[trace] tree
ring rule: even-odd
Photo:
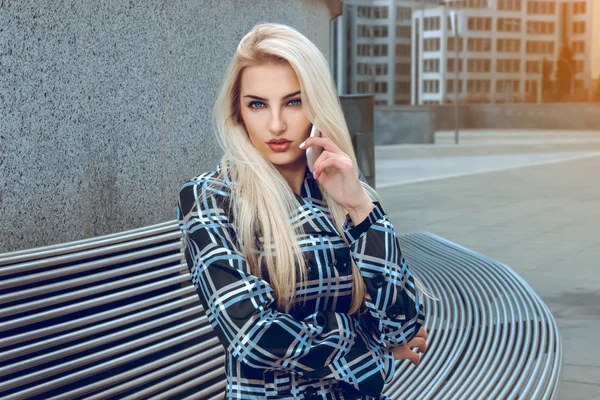
[[[567,97],[571,92],[574,76],[575,69],[576,67],[573,53],[568,44],[564,44],[562,48],[558,59],[556,63],[556,72],[557,94],[561,97]]]

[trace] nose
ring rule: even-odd
[[[286,124],[282,116],[280,111],[274,108],[271,114],[271,120],[270,120],[268,128],[271,133],[276,135],[284,132],[287,128]]]

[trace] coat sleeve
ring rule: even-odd
[[[365,315],[361,317],[361,322],[371,333],[376,342],[380,345],[386,347],[394,347],[406,344],[414,337],[424,322],[424,310],[419,291],[416,290],[414,278],[403,256],[397,235],[391,222],[378,201],[374,203],[375,207],[364,220],[355,225],[348,214],[343,225],[343,229],[349,244],[352,256],[358,267],[366,285],[367,291],[366,307],[367,311]]]
[[[226,350],[243,363],[254,368],[285,370],[301,376],[313,378],[332,378],[349,383],[365,394],[378,397],[385,382],[389,382],[393,376],[395,368],[392,351],[373,345],[361,328],[358,320],[346,314],[329,311],[318,312],[308,316],[303,320],[296,320],[289,314],[277,311],[274,305],[273,289],[268,282],[252,274],[244,257],[238,249],[238,245],[226,207],[220,199],[226,190],[207,188],[207,181],[197,180],[188,182],[180,189],[177,214],[184,240],[186,261],[195,287],[210,323]]]

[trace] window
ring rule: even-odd
[[[432,52],[439,51],[440,49],[440,38],[428,38],[423,40],[423,51],[426,52]]]
[[[378,75],[387,75],[388,71],[388,64],[386,63],[377,63],[379,64],[375,64],[375,74]]]
[[[377,45],[373,45],[373,56],[387,56],[388,54],[388,49],[387,45],[383,44],[379,44]]]
[[[521,30],[521,19],[519,18],[498,18],[498,31],[511,32],[520,32]]]
[[[401,81],[395,83],[395,94],[409,94],[410,92],[410,82]]]
[[[585,64],[583,60],[575,60],[575,67],[576,73],[580,73],[584,72],[584,66]]]
[[[412,18],[411,8],[407,7],[402,7],[398,6],[397,8],[397,12],[396,17],[398,21],[404,21],[411,20]]]
[[[512,73],[516,73],[520,71],[520,60],[518,59],[497,59],[496,62],[496,72]]]
[[[424,31],[439,31],[440,29],[440,17],[427,17],[423,19],[423,27]]]
[[[526,41],[526,52],[536,54],[548,54],[546,53],[554,54],[554,42],[550,41]]]
[[[491,85],[490,80],[476,80],[470,79],[468,80],[467,81],[467,93],[489,93]]]
[[[473,31],[491,31],[492,27],[492,18],[486,17],[469,17],[468,20],[468,30]]]
[[[357,85],[357,92],[360,93],[369,93],[371,92],[370,87],[370,82],[358,82]]]
[[[554,15],[556,12],[556,5],[554,2],[544,1],[532,1],[530,0],[527,5],[527,14],[539,14]]]
[[[533,74],[537,74],[541,73],[540,62],[538,61],[527,61],[526,64],[526,72],[529,73]]]
[[[520,39],[498,39],[497,42],[497,51],[500,52],[515,52],[520,53],[520,47],[521,42]]]
[[[572,46],[573,52],[576,54],[581,54],[585,53],[585,41],[579,40],[581,41],[573,41]]]
[[[411,38],[411,27],[409,26],[396,26],[396,37],[399,38]]]
[[[384,19],[388,18],[388,8],[386,7],[372,7],[372,11],[373,11],[372,15],[374,19]]]
[[[491,70],[491,60],[489,59],[468,59],[467,62],[467,71],[470,72],[490,72]]]
[[[387,93],[387,82],[375,82],[375,93]]]
[[[357,73],[361,75],[372,75],[372,66],[368,64],[364,63],[357,63]]]
[[[576,1],[578,2],[573,2],[573,13],[576,14],[585,14],[586,12],[586,3],[583,1]]]
[[[372,27],[374,37],[388,37],[388,27],[386,26],[376,26]]]
[[[536,80],[526,80],[525,83],[525,92],[531,95],[537,95],[538,83],[538,81]]]
[[[426,93],[439,93],[439,80],[423,80],[423,92]]]
[[[539,21],[527,21],[527,34],[555,34],[555,22]]]
[[[479,52],[490,52],[491,50],[491,38],[468,38],[467,43],[467,49],[468,51]]]
[[[439,72],[439,59],[426,59],[424,60],[423,61],[423,72]]]
[[[359,17],[366,18],[370,18],[370,7],[360,6],[358,6],[357,9],[357,16]]]
[[[410,75],[411,71],[411,67],[409,63],[396,63],[396,69],[395,71],[396,75]]]
[[[497,80],[496,83],[496,92],[501,93],[510,92],[512,91],[513,93],[519,91],[519,80]]]
[[[586,30],[585,21],[575,21],[577,22],[573,22],[573,33],[576,34],[582,34],[586,32]]]
[[[447,59],[447,72],[456,72],[455,69],[455,59],[449,59],[451,58]],[[463,60],[462,58],[458,60],[458,72],[463,72]]]
[[[357,33],[358,37],[372,37],[372,35],[370,27],[363,25],[358,25],[357,28]]]
[[[521,11],[522,5],[522,1],[520,0],[498,0],[498,10],[517,11]]]
[[[396,47],[396,56],[403,57],[410,57],[411,55],[411,46],[407,44],[397,44]]]
[[[455,47],[455,37],[448,37],[447,48],[449,51],[453,51],[456,50]],[[463,51],[464,47],[464,42],[462,38],[458,38],[459,50],[459,51]]]
[[[370,47],[372,46],[365,44],[359,44],[357,48],[357,54],[360,56],[369,56],[370,54]]]
[[[448,79],[446,82],[446,89],[447,93],[454,93],[455,81],[454,79]],[[458,90],[460,94],[463,90],[462,89],[462,80],[458,80]]]

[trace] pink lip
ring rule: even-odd
[[[268,145],[272,151],[273,150],[275,152],[283,152],[287,150],[290,146],[291,144],[292,143],[288,141],[286,142],[277,143],[269,142]]]

